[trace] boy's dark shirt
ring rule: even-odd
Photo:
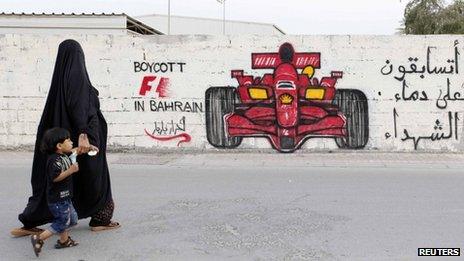
[[[54,153],[54,154],[49,155],[47,162],[46,175],[47,173],[47,203],[54,203],[68,199],[71,199],[73,194],[72,177],[73,176],[69,176],[62,180],[58,182],[53,182],[60,174],[68,169],[71,165],[71,161],[67,155]]]

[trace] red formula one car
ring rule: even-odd
[[[239,146],[243,137],[267,137],[275,149],[282,152],[292,152],[300,147],[306,139],[316,137],[324,137],[335,138],[337,145],[341,148],[359,149],[365,146],[368,140],[368,106],[366,96],[361,91],[353,89],[334,89],[338,78],[342,78],[343,72],[332,72],[330,77],[323,77],[320,81],[313,76],[315,69],[320,68],[320,53],[295,53],[293,46],[287,42],[281,45],[278,53],[258,53],[252,54],[252,69],[273,69],[273,73],[267,73],[260,77],[255,77],[251,75],[244,75],[243,70],[232,70],[232,77],[237,79],[239,87],[211,87],[206,92],[206,120],[207,138],[210,144],[218,148],[233,148]]]

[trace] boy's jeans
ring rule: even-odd
[[[78,215],[74,208],[70,199],[65,200],[54,203],[48,204],[49,208],[51,212],[54,217],[53,221],[50,227],[51,232],[56,233],[62,233],[71,227],[76,225],[78,220]]]

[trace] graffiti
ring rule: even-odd
[[[166,137],[158,137],[151,134],[146,130],[145,129],[145,133],[151,138],[160,141],[167,141],[179,138],[181,138],[181,139],[177,144],[178,148],[180,144],[184,142],[190,142],[191,140],[191,136],[188,134],[184,133],[172,136]]]
[[[138,61],[134,61],[133,64],[135,73],[141,72],[160,73],[170,73],[174,72],[179,73],[183,73],[186,63],[182,62],[154,62]],[[140,96],[145,96],[152,88],[152,87],[156,86],[155,91],[158,95],[159,98],[163,98],[168,97],[169,93],[170,80],[166,77],[159,77],[152,75],[148,75],[143,78],[139,92]]]
[[[425,101],[429,100],[428,97],[427,93],[424,91],[420,91],[416,90],[410,93],[407,93],[407,89],[409,90],[411,89],[409,85],[407,84],[406,80],[403,80],[402,83],[402,90],[400,95],[400,93],[396,93],[395,95],[395,99],[397,103],[399,100],[408,101],[415,101],[419,100],[421,101]]]
[[[252,69],[274,69],[280,64],[284,62],[280,57],[279,53],[252,53]],[[302,69],[309,65],[315,68],[320,69],[320,53],[294,53],[293,61],[296,68]],[[290,55],[289,53],[285,55]]]
[[[159,77],[159,81],[155,90],[155,91],[161,99],[162,98],[168,97],[168,93],[169,93],[168,89],[170,84],[169,79],[170,78],[163,77]],[[157,78],[156,76],[145,76],[142,81],[141,87],[140,88],[139,93],[141,96],[145,96],[147,92],[151,90],[151,89],[154,84],[153,84]]]
[[[135,111],[145,111],[145,104],[148,103],[149,105],[148,107],[150,112],[180,112],[199,113],[203,112],[203,103],[185,101],[158,101],[153,99],[146,102],[145,100],[135,100],[134,105]]]
[[[164,100],[171,95],[170,91],[171,85],[170,77],[162,77],[155,75],[145,75],[142,80],[138,93],[141,97],[154,96],[152,99],[138,99],[134,101],[134,110],[137,112],[174,112],[203,113],[203,102],[188,101],[170,101]],[[177,147],[181,144],[190,142],[192,138],[186,131],[186,118],[184,115],[180,120],[176,121],[172,120],[168,121],[155,121],[151,131],[144,129],[145,134],[150,138],[157,141],[165,141],[178,140]],[[186,65],[184,62],[159,62],[133,61],[134,73],[183,73]]]
[[[458,122],[460,119],[457,112],[453,112],[449,111],[448,114],[448,128],[446,131],[442,122],[438,119],[435,120],[433,130],[430,135],[419,136],[411,135],[409,130],[405,128],[403,130],[403,135],[400,139],[404,142],[405,141],[412,140],[415,150],[417,150],[420,141],[423,140],[437,141],[451,139],[454,137],[455,140],[458,140]],[[394,137],[396,138],[398,137],[397,124],[397,120],[400,116],[395,108],[393,109],[394,125]],[[385,135],[386,139],[390,138],[391,134],[387,132]]]
[[[441,66],[432,66],[431,58],[432,50],[438,49],[435,47],[428,46],[425,60],[426,60],[425,64],[421,67],[416,64],[420,59],[416,57],[409,57],[408,59],[409,66],[403,65],[399,65],[396,70],[398,74],[397,76],[393,76],[393,78],[401,82],[402,88],[401,93],[395,93],[395,100],[398,101],[429,101],[429,96],[425,90],[418,90],[410,91],[410,94],[407,94],[407,89],[414,89],[406,82],[406,76],[409,75],[419,74],[420,78],[424,79],[426,75],[453,74],[459,74],[459,61],[460,53],[458,49],[459,42],[456,40],[454,43],[454,49],[453,58],[445,58],[447,65]],[[446,100],[464,100],[464,96],[462,99],[460,93],[455,92],[452,98],[450,95],[450,87],[451,83],[449,78],[447,78],[447,86],[448,92],[442,99],[442,90],[440,90],[440,96],[437,100],[437,107],[444,110],[446,106],[442,106],[438,104],[438,100],[443,99],[447,104]],[[385,65],[380,70],[381,74],[386,76],[391,75],[394,71],[394,67],[390,60],[386,60]]]
[[[397,76],[393,76],[393,78],[401,82],[402,89],[400,93],[396,93],[394,96],[396,102],[401,101],[428,101],[431,95],[423,90],[418,90],[409,85],[406,80],[406,76],[409,75],[419,74],[420,79],[424,79],[425,75],[454,74],[459,74],[459,61],[460,53],[458,49],[459,42],[456,40],[454,43],[453,58],[444,58],[449,65],[439,66],[432,66],[431,58],[432,50],[438,49],[435,47],[428,46],[425,60],[426,60],[425,64],[421,67],[416,64],[420,59],[416,57],[410,57],[407,59],[410,64],[409,69],[405,69],[409,66],[399,65],[396,70],[399,75]],[[450,90],[451,82],[449,77],[446,78],[447,91],[445,96],[440,88],[438,97],[436,100],[436,104],[437,108],[444,109],[447,107],[448,101],[464,100],[464,94],[461,98],[461,93],[455,92],[450,96]],[[386,76],[391,75],[394,71],[394,67],[390,60],[386,60],[385,65],[380,70],[381,74]]]
[[[429,96],[432,96],[425,91],[416,89],[411,87],[404,79],[402,82],[402,88],[401,93],[396,93],[394,96],[396,102],[401,101],[428,101],[430,100]],[[452,84],[450,79],[448,77],[446,80],[446,91],[443,91],[443,89],[438,89],[439,93],[437,98],[432,100],[435,100],[435,104],[437,108],[442,109],[446,109],[449,101],[453,102],[454,101],[464,101],[464,93],[462,94],[458,91],[452,92],[451,89]]]
[[[401,91],[394,94],[394,99],[396,103],[403,102],[433,102],[436,108],[440,110],[447,109],[450,103],[455,102],[464,101],[464,93],[453,90],[452,75],[459,75],[459,61],[460,55],[459,48],[459,43],[456,39],[453,44],[452,57],[443,58],[433,54],[438,48],[431,46],[426,47],[425,61],[422,65],[418,65],[420,58],[416,57],[410,57],[406,60],[409,65],[404,65],[394,66],[390,59],[387,59],[384,66],[380,69],[380,73],[386,76],[393,75],[393,79],[401,82]],[[427,140],[434,142],[451,139],[458,140],[458,121],[460,120],[459,113],[454,111],[448,111],[448,120],[435,119],[432,133],[425,135],[413,135],[411,131],[404,127],[401,135],[398,134],[398,121],[400,114],[396,108],[393,108],[393,117],[394,139],[399,137],[402,142],[412,141],[414,150],[417,150],[421,141]],[[434,88],[431,90],[425,84],[420,84],[421,89],[414,88],[407,80],[411,82],[414,75],[419,76],[417,80],[422,80],[429,76],[446,75],[446,87],[442,88]],[[443,65],[432,65],[434,61],[442,61]],[[385,138],[388,139],[392,137],[391,133],[386,131]],[[448,122],[447,127],[447,131],[443,131],[444,127],[443,122]],[[402,116],[404,121],[413,122],[417,119],[406,119]]]
[[[134,107],[135,111],[144,112],[144,111],[159,112],[184,112],[199,113],[203,112],[203,102],[175,101],[161,101],[153,99],[148,100],[134,100]],[[138,93],[141,96],[148,96],[149,91],[150,92],[158,93],[156,98],[164,99],[170,97],[170,91],[171,83],[169,77],[161,77],[153,75],[147,75],[143,77]],[[186,63],[180,62],[163,62],[159,63],[151,62],[136,62],[134,64],[134,72],[143,72],[147,71],[152,72],[159,72],[157,71],[165,72],[166,70],[170,72],[178,72],[183,73]]]
[[[432,66],[431,58],[432,50],[436,50],[436,47],[427,47],[426,60],[425,64],[419,67],[416,63],[421,60],[416,57],[408,57],[409,66],[399,65],[396,70],[398,74],[397,76],[393,76],[393,78],[401,82],[401,93],[396,93],[394,96],[396,102],[401,101],[428,101],[431,95],[424,90],[417,90],[407,83],[406,78],[407,75],[419,75],[420,79],[424,79],[426,75],[453,74],[459,74],[459,61],[460,53],[458,49],[459,42],[456,40],[454,43],[454,49],[453,58],[445,58],[447,65],[441,66]],[[440,88],[438,97],[436,100],[436,107],[442,109],[446,109],[448,101],[464,100],[464,94],[461,98],[461,93],[455,92],[451,96],[450,91],[451,82],[450,78],[446,78],[447,90],[445,96]],[[391,75],[394,71],[394,67],[390,60],[386,60],[385,64],[380,71],[382,75]]]
[[[184,70],[184,66],[187,64],[183,62],[149,62],[141,61],[143,62],[134,61],[134,72],[146,72],[155,73],[162,72],[160,73],[173,72],[181,72],[181,74]]]
[[[421,79],[425,78],[425,75],[452,74],[459,74],[459,58],[460,54],[458,48],[459,42],[456,40],[454,43],[454,53],[452,58],[445,58],[447,65],[441,66],[432,66],[431,63],[432,50],[438,49],[435,47],[427,47],[427,52],[425,60],[426,60],[425,64],[421,66],[416,64],[420,59],[417,57],[410,57],[406,60],[408,60],[409,66],[405,65],[399,65],[396,70],[398,74],[393,78],[399,81],[403,81],[408,74],[419,74]],[[386,60],[386,64],[381,68],[382,75],[389,75],[393,73],[394,66],[390,60]]]
[[[272,69],[274,73],[268,73],[260,77],[244,74],[243,70],[232,70],[230,75],[238,81],[238,87],[211,87],[205,92],[206,108],[206,126],[208,143],[218,148],[233,148],[239,146],[243,137],[267,137],[274,148],[281,152],[292,152],[299,148],[307,138],[322,137],[335,138],[336,144],[341,148],[356,149],[363,148],[368,140],[368,112],[367,99],[363,92],[355,89],[335,89],[335,84],[344,74],[339,71],[332,71],[331,76],[319,79],[313,76],[316,69],[320,69],[320,53],[296,53],[290,43],[285,43],[280,46],[278,53],[253,53],[251,57],[253,69]]]
[[[462,94],[458,92],[454,92],[453,95],[450,95],[450,89],[451,83],[449,77],[447,80],[447,89],[446,94],[442,96],[443,92],[441,88],[439,91],[440,91],[438,99],[436,101],[436,107],[440,109],[446,109],[448,105],[448,101],[464,101],[464,94],[462,98],[461,95]]]
[[[167,122],[164,121],[154,122],[154,127],[153,134],[164,135],[177,135],[179,131],[185,131],[185,116],[178,121],[179,122],[174,123],[174,120]]]
[[[185,116],[175,123],[174,120],[168,121],[154,121],[154,127],[152,132],[150,132],[146,129],[144,130],[147,135],[151,138],[160,141],[169,141],[175,139],[182,138],[177,144],[178,147],[182,143],[186,142],[190,142],[191,138],[190,134],[184,133],[178,133],[186,131],[186,121]]]

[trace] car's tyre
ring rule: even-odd
[[[235,104],[238,100],[238,96],[234,87],[210,87],[205,94],[206,123],[207,141],[213,146],[219,148],[234,148],[240,145],[243,137],[229,137],[225,127],[224,115],[234,112]]]
[[[368,101],[363,92],[355,89],[340,89],[336,91],[334,103],[339,106],[340,110],[346,118],[346,137],[342,138],[336,138],[336,143],[339,148],[352,149],[357,149],[364,148],[368,141],[369,135]]]

